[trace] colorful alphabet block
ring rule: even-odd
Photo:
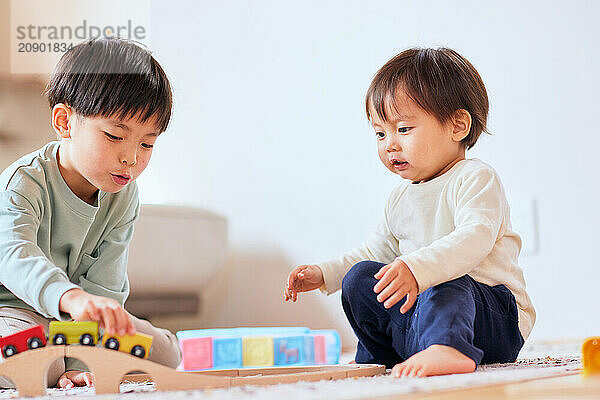
[[[273,338],[267,337],[244,337],[242,340],[243,364],[244,367],[251,367],[272,366],[274,363],[274,355]]]
[[[243,367],[242,358],[242,338],[223,338],[215,337],[213,340],[213,368],[218,369],[235,369]]]
[[[304,336],[290,336],[288,337],[274,337],[274,365],[280,366],[301,365],[304,361]]]
[[[183,369],[187,371],[194,370],[209,369],[213,367],[213,353],[212,355],[213,338],[209,337],[202,337],[200,338],[191,338],[184,340],[180,343],[182,351],[182,359]]]
[[[189,330],[177,332],[183,354],[182,370],[189,371],[207,369],[235,369],[245,367],[289,366],[324,364],[338,364],[341,346],[338,333],[333,330],[318,330],[314,331],[303,327],[260,327],[258,328],[244,328]]]

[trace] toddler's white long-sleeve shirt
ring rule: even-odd
[[[398,258],[406,263],[416,278],[421,293],[431,287],[467,274],[477,281],[491,286],[503,284],[514,294],[517,303],[520,331],[524,339],[528,337],[535,321],[535,310],[527,292],[522,270],[518,265],[518,257],[521,246],[521,238],[511,228],[509,207],[498,175],[492,167],[477,159],[461,160],[444,174],[429,181],[420,183],[405,182],[393,191],[386,205],[383,220],[371,238],[362,246],[331,261],[319,264],[323,272],[325,284],[321,289],[330,294],[340,289],[343,277],[354,264],[364,260],[378,261],[387,264]]]

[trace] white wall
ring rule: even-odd
[[[539,254],[520,258],[531,296],[538,310],[538,321],[531,337],[546,338],[600,334],[600,320],[592,311],[598,303],[599,263],[596,256],[600,234],[597,167],[600,138],[597,121],[600,56],[598,49],[600,3],[592,1],[530,2],[432,1],[234,1],[153,1],[152,6],[152,48],[173,81],[176,105],[172,127],[159,141],[151,167],[141,181],[143,201],[194,204],[220,212],[230,220],[231,262],[206,298],[206,325],[285,323],[321,327],[337,323],[349,338],[338,297],[309,296],[309,312],[281,304],[282,282],[292,266],[331,258],[363,241],[381,218],[384,201],[399,178],[386,171],[376,157],[374,136],[364,116],[363,97],[373,75],[382,64],[398,52],[410,46],[451,46],[474,63],[486,83],[491,103],[489,126],[494,135],[483,138],[470,155],[488,161],[500,172],[510,199],[533,196],[538,204]]]

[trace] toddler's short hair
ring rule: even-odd
[[[394,101],[397,90],[402,90],[420,107],[443,123],[447,122],[456,110],[464,109],[471,114],[472,122],[469,134],[461,141],[467,149],[472,148],[483,131],[488,133],[486,125],[489,104],[486,89],[480,76],[472,64],[454,50],[447,48],[411,48],[400,53],[386,63],[376,74],[366,94],[366,116],[371,119],[370,111],[371,107],[383,121],[389,121],[385,105],[399,111]]]
[[[135,117],[143,123],[153,117],[156,117],[157,128],[161,132],[165,131],[170,121],[172,106],[172,94],[170,82],[162,68],[149,52],[130,41],[118,38],[103,38],[89,40],[75,46],[63,55],[57,65],[46,88],[46,93],[51,109],[60,102],[72,107],[77,114],[84,116],[116,117],[120,119]]]

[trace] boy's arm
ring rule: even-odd
[[[39,215],[43,212],[26,198],[17,192],[8,190],[0,192],[0,282],[16,296],[31,306],[38,312],[47,317],[53,317],[59,319],[68,319],[69,316],[59,311],[59,300],[66,291],[79,287],[70,281],[65,272],[49,260],[37,244],[37,235],[40,223]]]
[[[417,281],[420,293],[431,287],[467,274],[487,257],[493,248],[498,237],[505,228],[503,224],[505,219],[509,212],[508,206],[501,183],[494,171],[487,169],[482,169],[466,177],[458,189],[455,199],[454,223],[455,228],[452,232],[428,245],[409,254],[397,257],[407,264]]]
[[[374,261],[381,262],[386,264],[394,260],[398,255],[398,251],[399,247],[397,239],[390,230],[387,221],[387,207],[384,216],[384,217],[368,241],[360,247],[342,255],[336,259],[331,261],[317,264],[323,272],[324,284],[320,289],[325,293],[332,294],[341,288],[343,278],[353,265],[361,261],[369,260]]]

